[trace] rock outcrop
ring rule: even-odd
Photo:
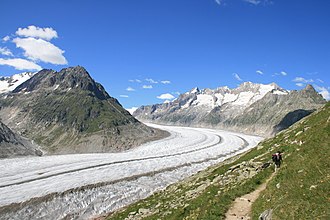
[[[1,122],[0,123],[0,158],[5,158],[19,156],[37,155],[40,156],[42,155],[42,151],[41,151],[34,145],[29,141],[23,138],[16,134],[12,131],[5,125]]]

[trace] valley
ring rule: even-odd
[[[114,211],[150,195],[154,192],[164,188],[195,173],[221,161],[252,148],[260,142],[263,138],[237,133],[210,129],[164,126],[148,124],[148,126],[168,131],[171,135],[164,139],[147,143],[131,150],[119,153],[87,154],[59,155],[39,157],[30,157],[0,160],[0,219],[20,219],[24,218],[57,219],[68,218],[72,219],[87,218]]]

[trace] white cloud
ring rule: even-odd
[[[324,87],[319,87],[321,86],[314,85],[315,89],[322,95],[324,99],[329,100],[330,100],[330,94],[328,89]]]
[[[306,79],[302,77],[296,77],[293,81],[293,82],[304,83],[311,83],[315,81],[312,79]]]
[[[281,73],[275,73],[272,75],[273,77],[276,76],[281,76],[279,75],[283,76],[287,76],[289,74],[287,72],[283,71],[279,72]]]
[[[8,36],[6,36],[1,39],[3,40],[1,41],[6,42],[10,40],[10,37]]]
[[[323,83],[324,83],[324,81],[320,79],[317,79],[318,82]]]
[[[130,108],[126,109],[130,114],[132,114],[139,108],[135,107]]]
[[[142,88],[145,89],[152,89],[154,87],[151,85],[143,85]]]
[[[239,81],[243,81],[242,80],[240,77],[237,73],[233,73],[233,75],[235,78],[236,79]]]
[[[297,86],[302,87],[305,85],[302,83],[296,83]]]
[[[261,3],[261,0],[244,0],[244,1],[254,5],[257,5]]]
[[[16,47],[21,48],[25,51],[24,56],[25,56],[30,59],[36,61],[42,61],[46,63],[57,64],[66,64],[68,63],[64,56],[62,55],[64,51],[54,45],[53,44],[42,39],[37,39],[30,37],[28,38],[17,38],[13,39],[13,41],[16,45]]]
[[[164,99],[169,100],[176,98],[175,97],[169,93],[164,93],[166,94],[162,94],[156,97],[159,99],[161,99],[166,100]]]
[[[215,0],[215,2],[219,5],[223,4],[222,3],[222,0]]]
[[[125,98],[129,98],[129,96],[127,95],[120,95],[120,97]]]
[[[7,56],[13,56],[12,52],[7,48],[6,47],[2,48],[0,46],[0,54]]]
[[[168,80],[164,80],[160,82],[163,84],[170,84],[172,82]]]
[[[11,66],[18,70],[40,70],[42,69],[41,66],[40,66],[35,63],[31,61],[19,58],[8,59],[4,59],[0,58],[0,65],[6,65]]]
[[[54,29],[50,28],[42,28],[32,25],[25,28],[18,28],[17,32],[16,30],[16,35],[25,37],[29,37],[40,38],[44,39],[48,41],[52,39],[52,38],[56,38],[58,37],[57,33]]]
[[[126,91],[131,91],[129,92],[135,91],[135,89],[131,87],[126,88]]]
[[[157,84],[158,82],[150,78],[149,78],[145,79],[145,80],[150,83]]]
[[[134,79],[132,80],[132,79],[128,81],[134,83],[134,82],[141,83],[142,81],[138,79]]]
[[[264,71],[259,70],[258,70],[255,72],[261,75],[265,74],[262,72]]]
[[[243,0],[243,1],[257,6],[258,5],[271,5],[275,3],[271,0]]]

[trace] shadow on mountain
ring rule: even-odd
[[[274,126],[274,128],[273,132],[276,133],[289,127],[296,122],[314,112],[316,110],[307,110],[299,109],[288,113],[281,121],[278,125]]]

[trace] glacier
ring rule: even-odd
[[[146,197],[157,191],[161,190],[174,183],[210,166],[254,147],[261,141],[261,137],[213,129],[180,127],[174,126],[164,126],[152,124],[146,125],[169,131],[171,135],[164,139],[148,143],[128,151],[119,153],[93,154],[80,154],[17,158],[0,160],[0,219],[86,219],[114,211]]]

